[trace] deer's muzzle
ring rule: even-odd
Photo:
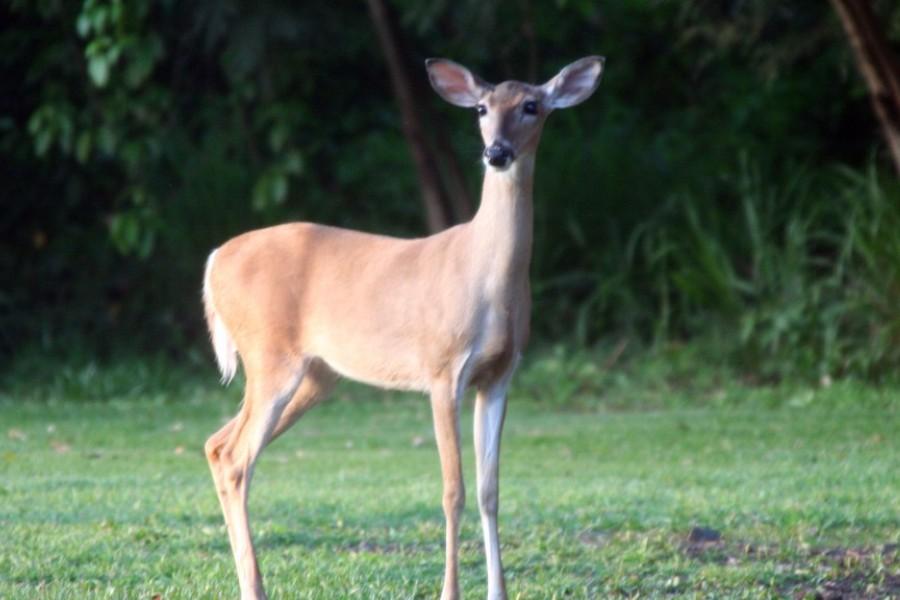
[[[484,149],[484,159],[487,164],[493,167],[502,169],[508,166],[514,161],[514,152],[507,146],[499,142],[495,142]]]

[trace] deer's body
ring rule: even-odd
[[[577,62],[543,87],[507,82],[494,89],[450,61],[428,63],[432,82],[440,94],[455,104],[478,107],[483,117],[490,106],[499,116],[482,126],[487,163],[480,208],[472,221],[429,237],[407,240],[306,223],[289,224],[248,232],[229,241],[209,255],[204,283],[204,303],[215,350],[225,380],[233,376],[239,354],[248,381],[240,413],[207,441],[206,451],[224,513],[244,599],[266,597],[253,550],[247,514],[247,495],[253,467],[262,449],[326,394],[338,375],[386,388],[426,391],[430,394],[444,483],[443,505],[447,522],[444,599],[457,598],[458,520],[465,500],[459,453],[458,406],[467,387],[476,387],[475,434],[478,498],[485,540],[489,598],[506,598],[496,525],[500,436],[506,408],[506,388],[528,336],[530,305],[528,273],[532,239],[532,183],[535,153],[544,116],[516,116],[515,108],[532,96],[545,102],[548,109],[572,105],[559,99],[587,98],[596,86],[602,63],[594,57]]]
[[[281,325],[276,334],[284,354],[299,359],[304,356],[318,357],[340,375],[385,388],[428,391],[434,378],[447,370],[456,376],[466,364],[473,384],[506,370],[527,339],[529,307],[528,276],[532,224],[530,192],[518,194],[514,180],[531,175],[514,169],[490,175],[485,185],[498,189],[481,207],[474,220],[426,238],[400,239],[308,223],[294,223],[253,231],[234,238],[217,250],[212,258],[206,287],[214,299],[214,310],[226,325],[243,360],[256,348],[257,339],[273,321]],[[471,260],[477,256],[491,257],[487,262]]]

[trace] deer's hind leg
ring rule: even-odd
[[[237,569],[242,598],[246,600],[266,598],[253,546],[247,511],[247,499],[255,464],[262,450],[271,440],[278,424],[305,378],[310,363],[306,358],[293,368],[281,355],[245,362],[247,381],[243,404],[238,415],[212,436],[206,442],[206,452],[222,508]]]
[[[321,359],[313,359],[308,364],[305,375],[281,415],[272,433],[270,442],[277,438],[288,429],[308,410],[316,405],[326,397],[333,387],[337,379],[337,375]]]

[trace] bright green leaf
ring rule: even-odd
[[[110,66],[105,56],[96,56],[88,60],[88,70],[91,78],[95,85],[102,88],[107,84],[109,77],[109,68]]]
[[[89,35],[91,27],[91,21],[87,14],[83,13],[77,18],[76,24],[76,28],[78,33],[81,37],[85,38]]]

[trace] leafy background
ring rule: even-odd
[[[559,342],[572,349],[640,349],[692,342],[752,381],[854,377],[882,380],[900,367],[900,321],[896,307],[900,261],[900,192],[847,41],[830,4],[819,0],[561,1],[393,1],[389,15],[435,127],[446,133],[473,197],[478,189],[480,149],[472,114],[446,105],[425,90],[424,57],[450,56],[492,81],[513,78],[542,81],[582,54],[604,54],[608,61],[600,91],[587,105],[554,115],[542,143],[536,182],[534,277],[536,343]],[[211,249],[239,231],[298,218],[406,236],[427,234],[421,196],[371,18],[362,3],[338,0],[325,3],[141,0],[11,0],[0,5],[4,26],[0,34],[0,154],[5,173],[0,178],[0,351],[7,369],[26,357],[158,355],[189,362],[209,361],[198,291],[203,262]],[[900,44],[900,7],[891,1],[873,3],[895,52]]]

